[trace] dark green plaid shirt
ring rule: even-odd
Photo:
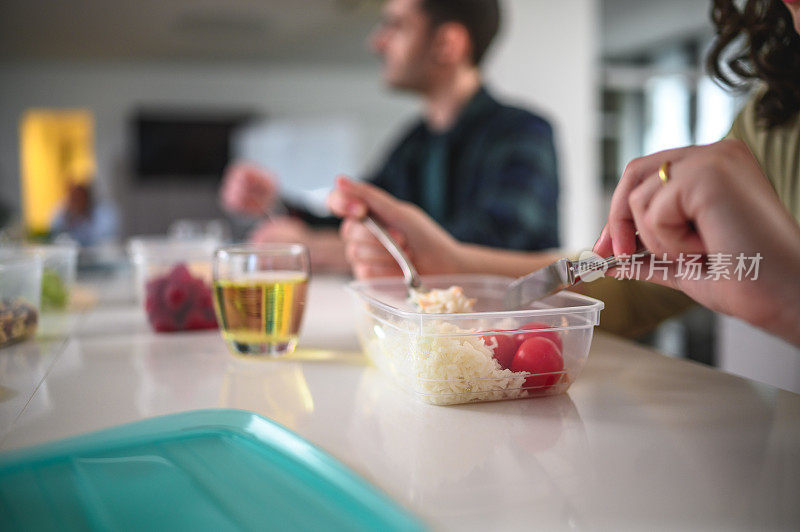
[[[370,180],[396,197],[416,204],[421,207],[457,239],[466,242],[498,247],[525,250],[535,250],[559,246],[557,205],[559,188],[556,157],[551,126],[546,120],[528,111],[499,103],[482,87],[465,107],[454,126],[445,133],[435,133],[421,120],[408,131],[383,166]]]

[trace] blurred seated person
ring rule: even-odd
[[[558,246],[558,189],[557,164],[551,126],[546,120],[530,112],[498,102],[483,85],[480,64],[498,30],[500,17],[497,0],[388,0],[385,5],[381,23],[371,36],[370,46],[383,60],[382,78],[389,87],[418,94],[424,105],[423,115],[401,137],[381,168],[367,180],[398,198],[418,205],[457,239],[465,242],[521,250],[539,250]],[[255,242],[278,241],[305,242],[311,248],[312,264],[332,270],[347,271],[343,245],[335,230],[338,220],[320,220],[290,208],[290,216],[267,220],[254,230],[249,239]],[[234,164],[226,172],[221,192],[222,205],[229,210],[262,217],[278,199],[278,177],[265,170],[246,163]]]
[[[54,237],[64,233],[84,247],[88,247],[112,241],[118,236],[119,226],[119,221],[117,212],[113,205],[106,201],[98,201],[95,197],[94,192],[89,183],[72,183],[69,187],[65,205],[55,216],[51,224],[51,232]]]

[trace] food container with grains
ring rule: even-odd
[[[40,257],[20,249],[0,249],[0,346],[31,337],[36,333],[39,320],[41,286],[42,278],[42,261]]]
[[[529,308],[509,311],[503,309],[503,296],[512,278],[483,275],[427,276],[422,283],[430,291],[408,302],[406,286],[401,278],[352,282],[349,287],[356,300],[357,332],[363,348],[374,364],[391,377],[403,388],[425,402],[442,405],[544,396],[564,393],[579,375],[587,358],[594,328],[598,323],[603,303],[585,296],[565,291],[533,304]]]
[[[133,265],[138,299],[144,307],[150,325],[156,332],[168,332],[217,328],[214,312],[212,292],[212,264],[214,252],[220,243],[216,238],[205,238],[185,240],[160,237],[138,237],[129,240],[128,249]]]

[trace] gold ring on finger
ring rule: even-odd
[[[658,176],[663,185],[666,185],[670,178],[669,174],[670,162],[666,161],[660,165],[658,172]]]

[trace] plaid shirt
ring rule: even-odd
[[[482,87],[465,107],[454,126],[447,132],[439,134],[431,131],[421,120],[411,128],[391,154],[382,168],[369,180],[398,198],[419,205],[457,239],[465,242],[521,250],[536,250],[559,246],[557,205],[559,188],[556,157],[551,127],[545,119],[524,110],[500,104]]]

